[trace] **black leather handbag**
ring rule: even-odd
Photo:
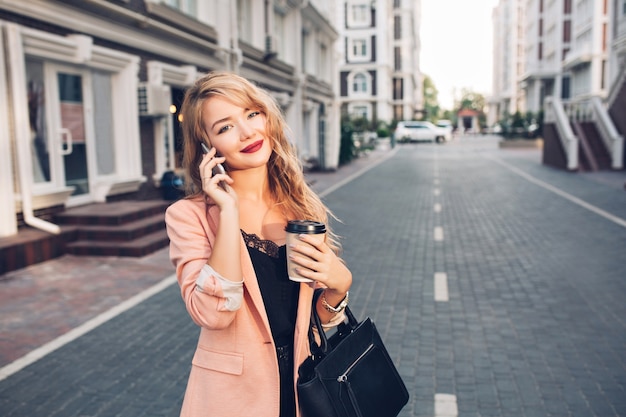
[[[368,318],[359,323],[347,306],[345,312],[348,320],[338,326],[336,331],[329,339],[325,334],[315,307],[315,296],[312,312],[312,325],[317,327],[321,342],[317,345],[312,331],[308,332],[312,355],[305,360],[299,368],[297,387],[300,409],[303,417],[395,417],[408,402],[409,396],[407,389],[389,355],[373,322]]]

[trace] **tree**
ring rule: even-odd
[[[461,99],[457,107],[458,110],[465,109],[470,109],[482,113],[484,112],[485,104],[486,101],[484,95],[472,91],[467,89],[463,89]]]
[[[439,116],[440,107],[438,101],[438,90],[435,86],[430,76],[424,74],[423,83],[423,94],[424,104],[423,106],[426,114],[425,119],[435,122]]]
[[[481,94],[464,88],[462,91],[461,101],[456,104],[457,111],[464,109],[469,109],[478,112],[478,118],[480,126],[486,126],[486,117],[484,111],[486,101],[484,96]]]

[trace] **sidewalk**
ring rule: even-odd
[[[92,257],[80,257],[69,255],[0,275],[0,368],[22,357],[32,351],[114,307],[174,274],[174,269],[169,259],[168,247],[142,258]],[[342,180],[359,172],[389,153],[389,149],[377,149],[332,172],[308,172],[306,176],[313,189],[320,193]]]

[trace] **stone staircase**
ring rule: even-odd
[[[164,213],[169,203],[161,201],[122,201],[110,203],[95,204],[69,209],[56,216],[56,223],[60,225],[72,225],[77,227],[77,240],[66,243],[66,253],[77,255],[102,256],[118,256],[141,257],[167,246],[169,242],[165,228]]]
[[[80,256],[103,256],[142,257],[167,246],[169,242],[166,232],[164,218],[165,210],[172,202],[162,200],[140,201],[133,200],[92,204],[68,209],[55,215],[50,220],[61,227],[61,234],[54,235],[29,227],[21,227],[17,235],[0,239],[0,275],[4,273],[68,254]]]

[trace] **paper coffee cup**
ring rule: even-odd
[[[319,235],[319,239],[323,240],[326,232],[326,228],[325,224],[320,222],[307,220],[290,220],[285,229],[287,233],[287,238],[286,242],[287,246],[287,264],[289,277],[292,281],[303,282],[312,282],[312,280],[302,276],[296,272],[296,268],[306,268],[291,261],[289,256],[291,251],[290,246],[293,244],[297,245],[312,246],[307,243],[299,239],[298,236],[302,234],[310,234]],[[296,255],[306,257],[306,256],[300,253],[296,253]]]

